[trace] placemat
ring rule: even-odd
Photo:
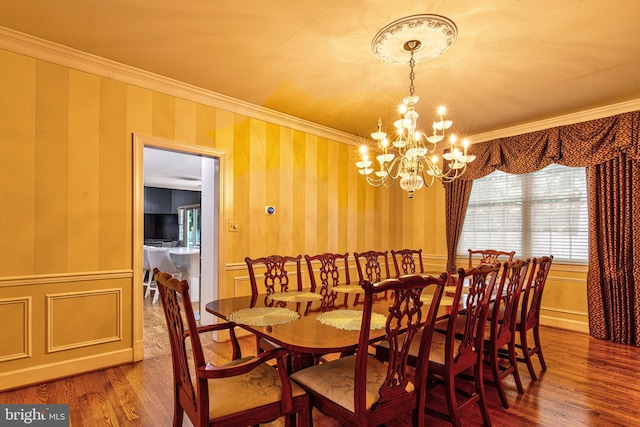
[[[364,294],[364,289],[359,285],[338,285],[340,286],[335,286],[329,289],[332,291],[347,293]]]
[[[242,309],[232,313],[229,315],[228,320],[235,323],[253,326],[270,326],[287,323],[296,320],[300,317],[299,313],[285,308],[273,307],[258,307],[256,308]]]
[[[453,297],[442,295],[440,305],[443,306],[451,306],[453,303]],[[430,304],[432,300],[433,295],[431,294],[425,294],[420,296],[420,298],[422,302],[426,304]]]
[[[359,330],[362,322],[362,311],[356,310],[336,310],[320,314],[315,318],[322,323],[322,324],[345,330]],[[385,325],[387,319],[384,315],[377,313],[372,313],[371,324],[370,329],[382,329]]]
[[[318,300],[323,299],[321,295],[312,292],[294,291],[290,291],[286,292],[277,292],[270,295],[267,297],[275,301],[290,302],[305,302]]]

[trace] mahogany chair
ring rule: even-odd
[[[532,361],[532,356],[537,355],[543,372],[547,369],[542,350],[539,331],[541,303],[543,293],[550,268],[553,260],[553,255],[533,259],[530,270],[530,274],[524,291],[519,315],[516,327],[520,340],[518,347],[522,350],[523,356],[519,361],[526,363],[530,375],[533,380],[537,380],[537,376],[534,369]],[[534,347],[529,347],[527,333],[533,329]]]
[[[493,264],[498,263],[501,261],[512,261],[515,254],[515,251],[508,252],[504,251],[492,250],[494,249],[476,250],[468,249],[469,254],[468,261],[468,268],[471,268],[477,265],[486,264]],[[475,258],[473,257],[479,255],[480,255],[480,259]],[[473,261],[477,261],[475,265]]]
[[[354,252],[354,256],[356,263],[359,279],[359,283],[362,283],[365,279],[374,283],[391,278],[389,267],[388,251],[367,251],[360,253]],[[360,295],[356,295],[353,304],[354,306],[360,304]]]
[[[310,367],[292,374],[291,378],[307,390],[311,397],[312,405],[325,414],[337,420],[341,426],[377,426],[394,419],[400,414],[412,412],[413,416],[413,426],[424,426],[425,386],[433,327],[447,278],[445,274],[439,278],[411,275],[376,283],[366,280],[362,282],[364,293],[364,302],[358,349],[355,354]],[[381,360],[368,353],[372,315],[372,305],[376,294],[391,292],[395,295],[385,318],[385,335],[381,340],[387,344],[387,357]],[[407,364],[410,348],[417,348],[417,363],[413,369]],[[433,292],[433,298],[428,306],[422,302],[420,297],[422,292]]]
[[[411,274],[424,273],[424,269],[422,257],[422,249],[417,250],[409,249],[403,249],[396,251],[391,249],[391,252],[396,272],[396,277],[399,277],[403,275]],[[416,264],[416,257],[418,262]]]
[[[310,279],[311,291],[319,293],[322,297],[321,309],[328,307],[335,307],[338,293],[332,290],[333,286],[346,285],[350,285],[349,254],[347,253],[343,254],[325,253],[313,256],[305,255],[306,262]],[[348,295],[344,294],[345,301]]]
[[[174,387],[174,427],[182,426],[185,411],[193,426],[246,426],[269,422],[285,416],[285,426],[296,425],[296,413],[300,425],[307,426],[310,418],[310,398],[301,387],[290,381],[285,366],[286,350],[280,349],[265,352],[257,357],[240,358],[240,349],[234,331],[234,324],[226,323],[198,327],[193,312],[187,280],[180,281],[169,274],[154,269],[153,273],[156,279],[166,318],[171,347]],[[205,362],[199,333],[229,329],[233,351],[233,361],[225,365],[217,366]],[[275,369],[265,362],[275,360],[278,365]],[[191,348],[187,349],[187,339]]]
[[[276,255],[272,255],[255,259],[245,258],[249,273],[252,295],[257,295],[261,293],[265,293],[269,295],[276,292],[285,292],[289,290],[290,280],[289,275],[295,274],[295,289],[292,290],[302,291],[301,261],[302,257],[301,254],[295,257]],[[256,266],[265,268],[263,284],[265,286],[259,288],[256,278],[255,270]]]
[[[500,281],[497,289],[495,301],[491,306],[490,321],[485,330],[485,336],[489,336],[484,342],[485,352],[485,361],[490,367],[493,379],[492,383],[496,388],[503,408],[509,408],[509,404],[507,399],[502,381],[510,375],[514,376],[514,381],[519,394],[523,394],[524,392],[517,365],[516,344],[516,325],[518,308],[521,292],[524,286],[530,259],[524,260],[508,261],[503,264]],[[501,357],[500,351],[505,351],[506,346],[506,352],[505,357]]]
[[[354,253],[358,273],[360,282],[367,280],[374,283],[390,278],[388,254],[388,251],[381,252],[379,251],[367,251],[360,253]]]
[[[488,264],[465,270],[460,267],[458,274],[452,307],[460,306],[464,284],[468,282],[468,293],[463,301],[462,310],[452,310],[446,325],[446,333],[440,333],[436,330],[432,342],[429,367],[429,380],[430,387],[441,384],[444,388],[448,414],[442,413],[428,407],[425,409],[428,413],[451,422],[456,427],[461,426],[460,411],[473,403],[478,403],[485,427],[491,425],[485,394],[483,370],[483,356],[485,325],[488,315],[490,300],[500,268],[499,264]],[[472,369],[473,373],[474,393],[465,393],[456,382],[466,379],[463,374]],[[457,335],[457,319],[460,315],[464,319],[463,326]],[[458,400],[457,393],[463,397],[462,401]]]
[[[301,254],[295,257],[276,255],[272,255],[255,259],[247,257],[245,259],[248,269],[252,293],[255,298],[260,294],[266,293],[265,300],[265,306],[285,306],[286,302],[272,300],[268,296],[278,292],[286,292],[290,290],[290,279],[290,275],[295,274],[295,288],[291,290],[298,291],[302,291],[301,258]],[[275,348],[275,344],[256,336],[257,348],[257,353]],[[256,267],[262,267],[265,269],[264,273],[263,286],[258,287],[258,282],[256,276]]]

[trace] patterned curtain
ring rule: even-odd
[[[616,342],[640,346],[640,331],[637,325],[640,319],[640,288],[640,243],[633,242],[631,236],[640,236],[640,162],[640,110],[605,118],[474,144],[469,151],[478,157],[467,169],[461,180],[474,180],[487,175],[496,170],[517,174],[532,173],[555,162],[566,166],[587,167],[590,245],[587,284],[590,335]],[[464,222],[468,200],[453,194],[446,197],[447,213],[452,212],[454,221]],[[448,269],[455,254],[458,236],[447,227]]]
[[[640,288],[635,287],[640,284],[640,224],[640,162],[628,160],[627,155],[623,154],[618,157],[590,168],[588,176],[589,209],[592,214],[590,220],[590,263],[587,281],[590,332],[592,336],[624,344],[640,346]]]
[[[456,273],[456,268],[455,261],[458,241],[462,230],[473,182],[472,180],[456,180],[444,185],[446,202],[445,209],[446,211],[445,218],[447,218],[446,225],[447,253],[447,271],[450,273]]]

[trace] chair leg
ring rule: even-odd
[[[509,404],[504,389],[501,378],[501,373],[499,365],[499,359],[497,349],[492,349],[490,356],[490,365],[491,371],[497,392],[499,396],[502,405],[505,409],[509,409]]]
[[[546,368],[546,363],[543,356],[540,338],[539,331],[539,325],[536,324],[533,329],[534,333],[534,340],[536,347],[539,360],[543,371],[546,371],[547,367]]]
[[[519,374],[515,344],[515,335],[514,335],[509,345],[509,360],[513,370],[513,375],[515,383],[517,388],[518,394],[524,394],[524,390],[521,379]]]
[[[455,427],[461,427],[460,416],[458,410],[458,406],[455,391],[455,377],[449,374],[445,374],[444,380],[444,384],[445,394],[447,405],[449,412],[451,424]]]
[[[174,412],[173,427],[182,427],[183,423],[183,421],[184,409],[177,402],[174,402]]]
[[[150,277],[149,282],[144,283],[145,288],[146,288],[144,296],[145,298],[149,297],[149,296],[151,292],[151,286],[152,288],[151,281],[152,280]]]
[[[313,427],[312,412],[312,408],[310,400],[306,400],[301,411],[297,415],[297,427]]]
[[[418,408],[413,411],[412,416],[412,426],[415,427],[423,427],[425,424],[425,411],[419,408]]]
[[[530,350],[528,345],[527,332],[524,326],[520,331],[520,338],[521,348],[523,355],[524,360],[527,366],[530,376],[534,381],[538,379],[534,369],[531,358]]]
[[[153,289],[154,293],[152,303],[155,304],[157,303],[159,295],[159,291],[156,284],[156,287]]]
[[[479,397],[478,399],[478,403],[483,420],[484,427],[491,427],[491,422],[486,402],[486,398],[483,379],[483,364],[481,359],[474,368],[474,377],[475,381],[476,391]]]

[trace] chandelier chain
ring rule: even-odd
[[[410,68],[410,75],[409,73],[410,81],[410,96],[413,96],[414,94],[415,89],[414,84],[415,75],[414,70],[415,63],[414,56],[414,51],[412,48],[411,53],[411,58],[409,62]]]

